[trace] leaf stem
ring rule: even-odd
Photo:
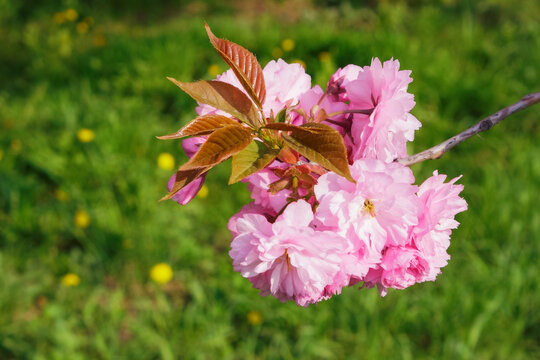
[[[375,108],[370,108],[372,109],[355,109],[339,111],[332,113],[328,114],[328,117],[331,117],[343,114],[352,114],[357,113],[367,115],[371,115],[374,109]]]

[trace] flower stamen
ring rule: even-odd
[[[367,198],[364,202],[364,207],[363,205],[362,213],[371,215],[371,217],[375,217],[376,216],[375,209],[374,205],[372,201],[368,199]]]

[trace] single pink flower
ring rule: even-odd
[[[171,199],[181,205],[187,205],[197,194],[203,185],[205,180],[206,174],[204,174],[193,181],[176,193]],[[173,174],[170,178],[168,182],[167,187],[168,191],[171,191],[175,182],[176,174]]]
[[[264,67],[263,71],[266,87],[266,99],[263,105],[263,110],[266,116],[269,116],[271,111],[276,115],[278,112],[286,106],[298,103],[299,97],[311,88],[311,77],[305,73],[305,69],[298,63],[289,64],[279,58],[277,61],[272,60]]]
[[[341,102],[348,102],[349,100],[346,90],[346,86],[352,81],[356,80],[360,74],[363,70],[360,66],[349,64],[343,68],[339,68],[330,78],[327,84],[327,93],[332,97],[334,101]]]
[[[451,230],[457,228],[459,224],[455,219],[457,213],[467,210],[467,202],[458,195],[463,189],[463,185],[456,185],[455,182],[461,177],[457,177],[445,183],[446,176],[434,171],[433,175],[420,185],[418,195],[422,205],[419,220],[419,224],[413,228],[411,233],[412,243],[419,251],[423,253],[430,265],[431,270],[426,280],[434,281],[441,268],[446,266],[450,256],[446,253],[450,243]]]
[[[197,194],[203,185],[205,180],[206,174],[203,174],[176,193],[171,199],[181,205],[187,205]],[[206,141],[206,137],[193,137],[182,140],[182,146],[186,155],[190,158],[197,152],[202,143]],[[176,177],[176,174],[173,174],[168,181],[167,188],[170,192],[174,185]]]
[[[381,296],[385,296],[388,288],[403,289],[415,284],[416,283],[425,281],[430,271],[429,263],[421,252],[411,247],[405,246],[391,246],[386,249],[379,268],[372,270],[365,278],[364,286],[368,288],[377,285]]]
[[[381,161],[372,159],[359,159],[350,168],[352,176],[357,182],[353,183],[334,173],[328,173],[320,177],[314,189],[316,198],[319,203],[316,214],[316,224],[335,229],[341,236],[355,237],[353,243],[357,243],[359,247],[366,247],[365,254],[380,254],[384,247],[390,245],[404,245],[408,243],[409,237],[409,228],[418,223],[418,214],[420,203],[416,195],[417,187],[413,185],[414,177],[409,168],[397,163],[386,164]]]
[[[399,70],[399,60],[389,60],[383,64],[375,57],[370,66],[366,66],[358,75],[357,79],[348,83],[345,87],[347,96],[350,100],[350,109],[373,109],[372,115],[354,114],[351,130],[351,134],[355,147],[353,154],[354,160],[362,158],[375,158],[391,163],[395,158],[406,156],[406,142],[414,139],[414,132],[422,125],[417,119],[409,113],[415,104],[413,95],[407,92],[407,86],[411,82],[410,71]]]
[[[305,306],[328,297],[324,293],[325,287],[332,284],[339,271],[343,255],[347,253],[350,245],[346,239],[332,232],[326,231],[318,231],[310,226],[313,216],[311,205],[301,199],[289,205],[272,225],[264,215],[249,213],[236,218],[230,227],[234,228],[231,249],[229,253],[233,261],[234,269],[250,280],[255,288],[258,288],[263,296],[271,294],[283,302],[289,300],[293,300],[300,306]]]

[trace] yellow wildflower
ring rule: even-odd
[[[247,321],[252,325],[256,325],[254,326],[261,324],[263,320],[263,316],[262,315],[259,311],[253,310],[252,310],[248,312],[247,317]]]
[[[283,56],[283,52],[281,48],[277,47],[275,48],[273,48],[271,53],[273,58],[281,58]]]
[[[61,281],[64,286],[71,287],[79,285],[80,281],[80,277],[77,275],[73,273],[68,273],[62,277]]]
[[[208,186],[207,188],[206,184],[203,184],[198,193],[197,192],[197,197],[204,199],[208,197],[209,191]]]
[[[90,218],[87,212],[83,210],[78,210],[75,214],[74,219],[75,225],[78,227],[83,229],[88,227],[90,224]]]
[[[69,200],[69,196],[65,191],[61,189],[57,189],[55,192],[56,199],[61,202],[66,202]]]
[[[220,66],[216,64],[211,64],[208,68],[208,74],[213,77],[215,77],[220,74],[222,73]]]
[[[20,151],[22,147],[22,143],[21,140],[17,139],[13,139],[10,144],[10,147],[12,151],[16,153]]]
[[[78,14],[76,10],[72,8],[68,9],[67,9],[64,14],[65,14],[65,18],[69,21],[74,21],[78,18]]]
[[[88,32],[88,27],[89,29],[88,23],[84,22],[79,22],[76,27],[78,33],[80,34],[84,34]]]
[[[65,14],[64,12],[56,12],[53,17],[54,21],[58,24],[61,24],[65,22],[66,21]]]
[[[324,51],[319,54],[319,60],[322,62],[330,62],[332,59],[331,54],[328,52]]]
[[[282,49],[287,52],[293,50],[295,46],[295,43],[293,39],[287,38],[283,40],[281,44]]]
[[[93,42],[94,46],[98,47],[102,47],[106,45],[106,39],[104,35],[102,34],[96,34],[94,37]]]
[[[172,279],[173,275],[173,273],[172,269],[168,264],[164,263],[159,263],[155,265],[150,269],[150,275],[151,279],[157,283],[162,284],[164,284],[168,282]]]
[[[161,153],[158,157],[157,163],[158,163],[159,168],[166,170],[172,170],[175,166],[175,160],[173,156],[169,153]]]
[[[95,136],[94,132],[90,129],[86,128],[83,128],[77,131],[77,137],[80,142],[87,143],[93,141]]]

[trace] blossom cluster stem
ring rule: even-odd
[[[367,115],[371,115],[374,110],[374,108],[370,108],[372,109],[355,109],[339,111],[329,114],[328,113],[328,117],[331,117],[343,114],[352,114],[357,113]]]
[[[457,145],[476,134],[488,130],[507,117],[515,113],[540,102],[540,92],[537,92],[526,95],[519,101],[485,118],[473,126],[458,134],[439,144],[417,154],[402,158],[395,159],[394,161],[402,164],[408,166],[430,159],[438,159],[445,153]]]

